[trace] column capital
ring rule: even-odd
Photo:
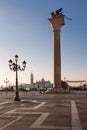
[[[48,19],[48,21],[53,30],[60,30],[61,28],[64,24],[64,16],[62,15]]]

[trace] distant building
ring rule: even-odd
[[[30,82],[33,86],[34,81],[34,77],[32,72],[31,71]]]
[[[31,71],[30,80],[30,84],[23,84],[22,88],[26,89],[29,90],[27,89],[32,90],[41,90],[39,89],[45,88],[49,89],[53,87],[53,85],[49,80],[47,81],[46,82],[44,78],[41,79],[41,80],[34,82],[34,77],[32,72]]]
[[[52,88],[52,85],[50,81],[49,80],[47,81],[44,80],[44,78],[42,78],[41,81],[36,81],[36,83],[34,83],[34,86],[39,89],[42,88]]]

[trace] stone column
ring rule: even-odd
[[[52,28],[53,32],[53,74],[54,72],[53,79],[53,87],[59,89],[61,89],[61,51],[60,38],[60,34],[61,28],[64,24],[64,16],[63,15],[60,15],[53,17],[49,19],[48,20],[49,23]]]

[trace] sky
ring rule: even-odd
[[[64,76],[67,80],[87,80],[87,57],[86,59],[87,53],[87,13],[87,0],[54,0],[0,0],[0,57],[0,87],[1,85],[6,86],[5,82],[6,78],[8,79],[10,84],[15,84],[15,72],[14,72],[9,69],[8,62],[11,58],[14,62],[14,57],[16,54],[20,57],[19,58],[18,64],[22,67],[22,61],[26,60],[27,64],[25,71],[19,71],[18,73],[18,77],[19,83],[26,83],[26,84],[30,83],[30,78],[31,72],[33,73],[34,77],[34,81],[43,79],[52,81],[53,83],[53,61],[52,57],[53,53],[52,42],[52,29],[49,24],[48,22],[48,18],[51,18],[51,12],[52,12],[60,8],[63,8],[63,14],[73,19],[69,20],[65,18],[65,24],[61,29],[61,79],[64,80]]]

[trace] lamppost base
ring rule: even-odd
[[[21,101],[21,99],[19,97],[15,97],[14,101]]]

